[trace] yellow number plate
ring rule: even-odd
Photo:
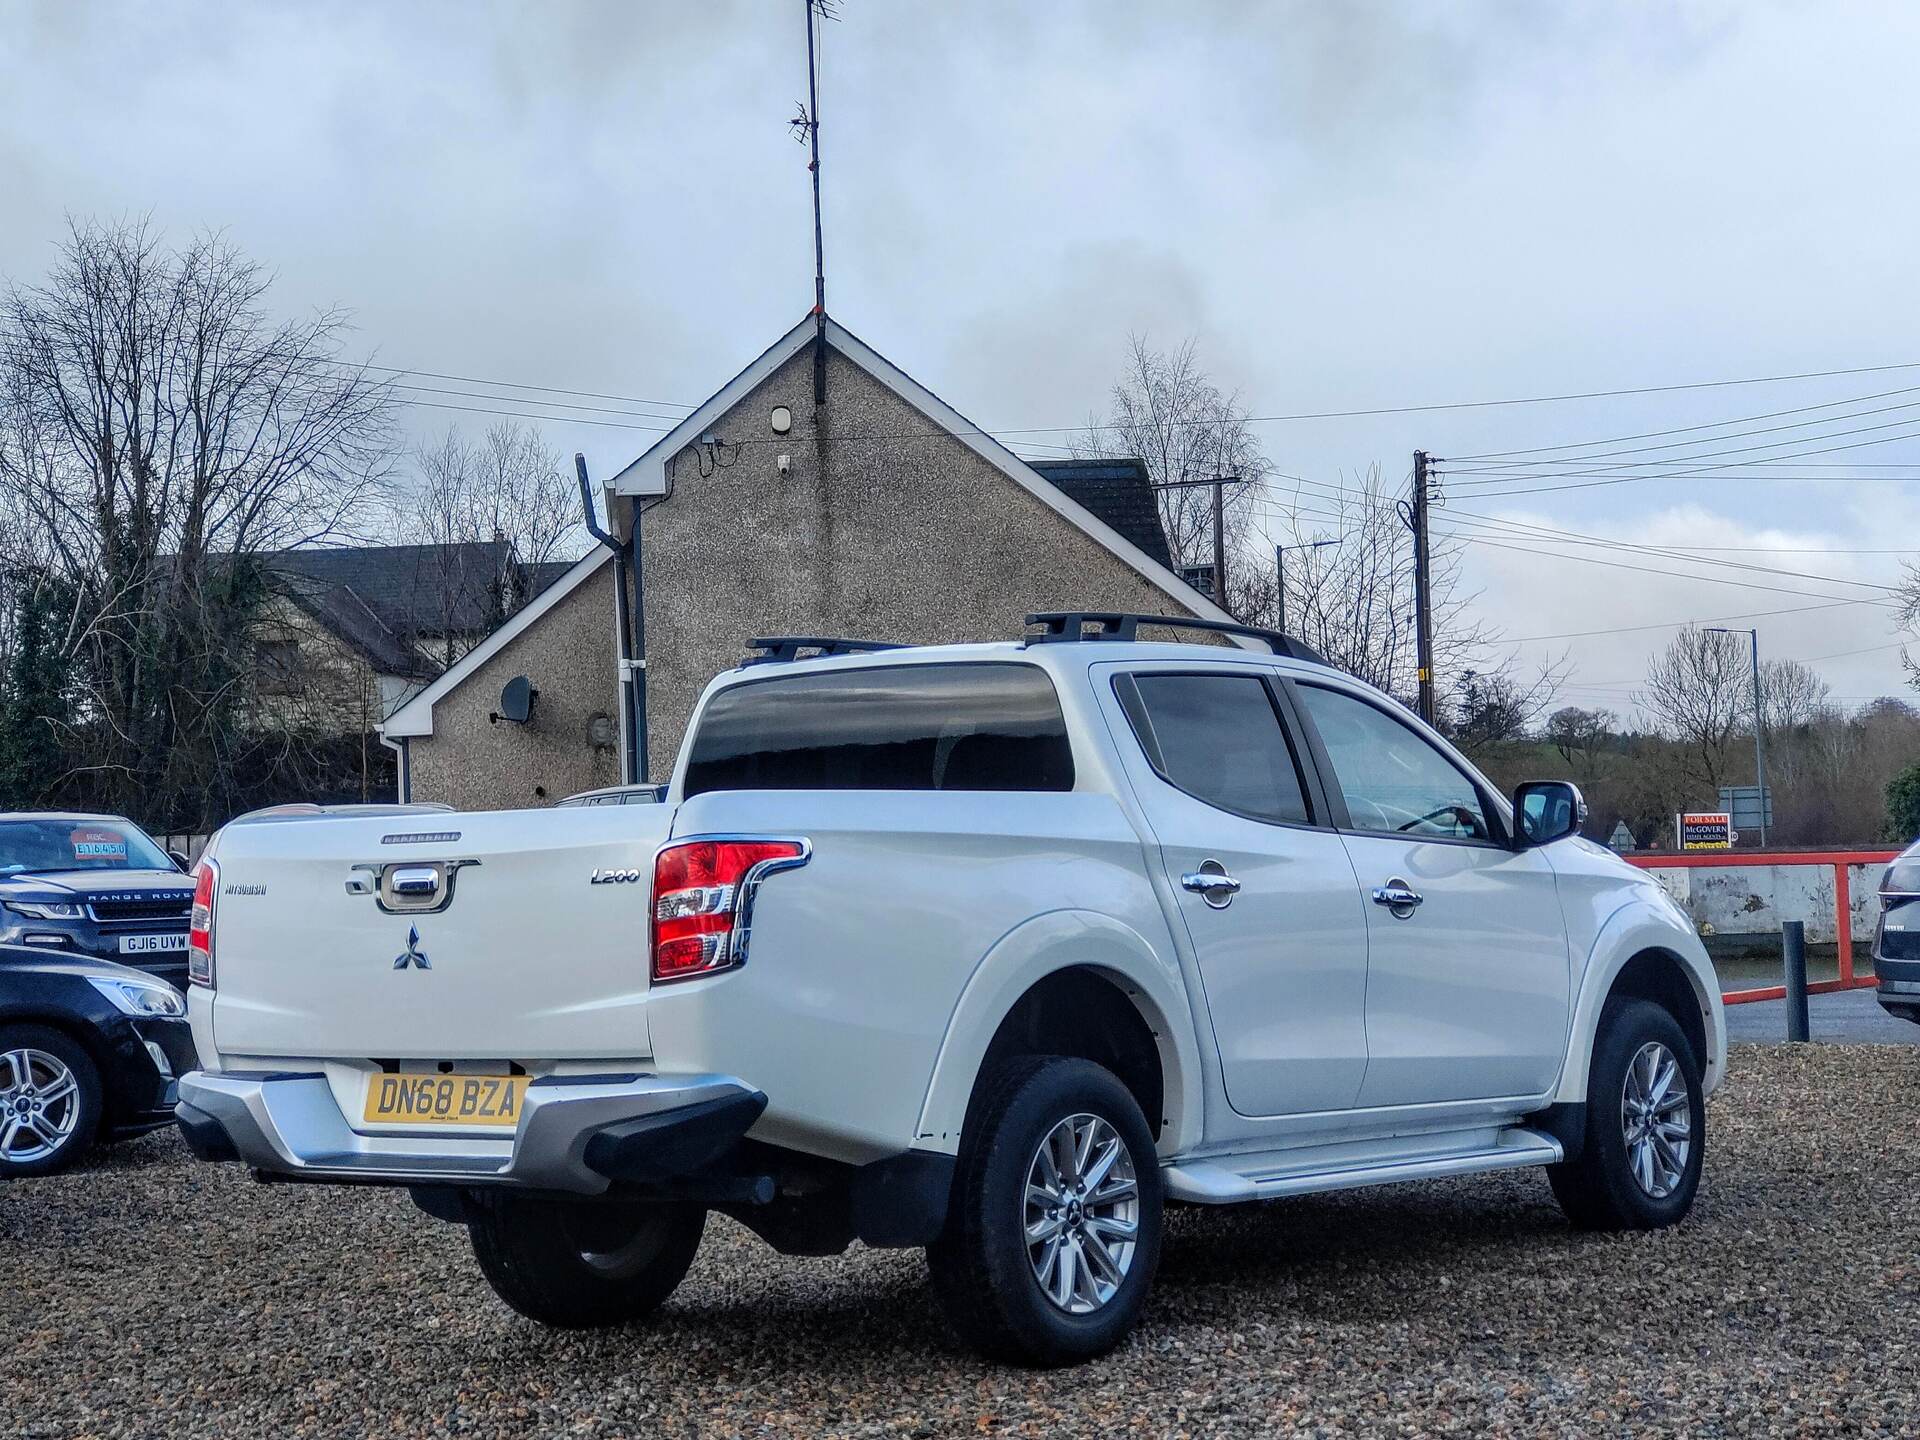
[[[427,1074],[382,1074],[374,1076],[368,1088],[363,1112],[365,1122],[381,1124],[412,1123],[502,1126],[517,1125],[525,1090],[531,1077]]]

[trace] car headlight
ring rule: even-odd
[[[30,918],[46,920],[75,920],[84,918],[84,910],[81,904],[66,902],[40,902],[6,901],[5,907]]]
[[[1879,889],[1882,896],[1920,896],[1920,857],[1897,859],[1884,873]]]
[[[135,1017],[181,1018],[187,1013],[186,1001],[178,991],[161,981],[88,976],[87,980],[98,992],[124,1014]]]

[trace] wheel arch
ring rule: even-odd
[[[1721,1082],[1725,1066],[1725,1024],[1717,977],[1697,936],[1646,902],[1634,901],[1608,920],[1593,948],[1579,994],[1561,1084],[1555,1098],[1558,1102],[1579,1103],[1585,1100],[1592,1051],[1602,1011],[1613,995],[1630,995],[1659,1004],[1673,1014],[1695,1049],[1704,1069],[1704,1088],[1709,1094]]]
[[[69,1012],[28,1006],[0,1011],[0,1032],[11,1026],[36,1026],[55,1031],[78,1046],[92,1063],[100,1084],[103,1128],[119,1117],[125,1110],[124,1098],[116,1081],[119,1069],[113,1047],[97,1028]]]
[[[1000,939],[975,970],[956,1005],[934,1067],[917,1130],[915,1146],[956,1152],[977,1081],[987,1063],[1001,1055],[1032,1053],[1072,1054],[1112,1067],[1140,1102],[1163,1156],[1196,1143],[1201,1127],[1200,1065],[1195,1030],[1175,961],[1160,956],[1138,933],[1105,915],[1061,910],[1030,919]]]

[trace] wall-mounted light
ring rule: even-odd
[[[790,407],[783,405],[772,407],[770,419],[771,427],[774,433],[782,435],[789,433],[792,427],[792,413]]]

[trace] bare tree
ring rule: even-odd
[[[1451,738],[1466,753],[1484,764],[1525,742],[1557,692],[1557,677],[1548,670],[1524,679],[1509,668],[1485,673],[1466,669],[1457,680],[1448,708],[1447,727]]]
[[[1920,632],[1920,565],[1909,562],[1905,567],[1904,577],[1897,596],[1898,606],[1895,622],[1900,629],[1910,632]],[[1913,686],[1920,689],[1920,663],[1903,648],[1901,652],[1902,663]]]
[[[1411,533],[1375,465],[1360,482],[1328,495],[1295,491],[1278,496],[1268,517],[1290,544],[1285,573],[1285,626],[1344,670],[1409,703],[1417,689],[1417,642],[1414,602],[1414,551]],[[1522,682],[1514,673],[1512,658],[1499,655],[1499,632],[1473,616],[1474,594],[1463,590],[1459,544],[1437,536],[1431,547],[1434,663],[1441,695],[1468,698],[1459,688],[1468,675],[1476,677],[1476,694],[1485,699],[1490,679],[1500,675],[1505,700],[1523,698],[1528,724],[1538,717],[1565,671],[1564,660],[1548,662],[1537,677]],[[1337,539],[1339,544],[1312,549],[1307,539]]]
[[[512,420],[493,425],[478,443],[470,443],[456,427],[414,452],[415,481],[406,491],[396,529],[410,529],[441,550],[439,562],[425,579],[436,586],[445,621],[434,641],[442,664],[450,664],[481,637],[455,623],[484,601],[491,622],[505,618],[529,598],[524,578],[527,567],[577,555],[583,531],[577,489],[561,454],[544,444],[535,430]],[[465,546],[495,546],[492,559],[483,568]]]
[[[1767,735],[1808,725],[1828,711],[1831,687],[1806,665],[1793,659],[1762,662],[1760,670],[1761,707]],[[1751,722],[1751,705],[1749,701],[1748,718]]]
[[[489,428],[476,451],[481,513],[474,528],[489,537],[505,535],[521,565],[539,564],[580,554],[583,532],[578,491],[571,466],[559,452],[546,445],[532,427],[505,420]]]
[[[253,742],[234,723],[249,667],[246,625],[261,592],[254,554],[328,536],[381,490],[390,451],[391,387],[341,359],[347,317],[333,310],[282,323],[265,312],[269,274],[215,234],[170,251],[147,223],[74,223],[44,284],[9,286],[0,298],[0,506],[44,548],[41,562],[70,598],[59,642],[83,692],[84,741],[74,767],[94,777],[97,798],[170,825],[200,823],[214,815]]]
[[[1663,652],[1650,663],[1645,690],[1635,695],[1635,703],[1655,720],[1663,734],[1681,746],[1687,778],[1707,792],[1717,790],[1727,776],[1730,749],[1743,717],[1751,714],[1751,672],[1746,647],[1728,633],[1690,627],[1681,631]]]
[[[533,428],[511,420],[491,426],[478,443],[469,443],[456,427],[414,453],[418,477],[406,498],[406,509],[431,543],[452,544],[505,539],[521,564],[536,564],[567,557],[578,550],[582,528],[578,496],[571,470],[560,453],[545,444]]]
[[[1235,558],[1243,553],[1261,484],[1272,472],[1237,395],[1223,392],[1202,369],[1192,337],[1170,351],[1156,350],[1145,335],[1130,335],[1126,368],[1113,387],[1107,420],[1089,422],[1087,432],[1073,444],[1075,455],[1089,458],[1119,456],[1142,458],[1157,489],[1162,521],[1177,566],[1211,565],[1214,555],[1213,486],[1191,483],[1226,476],[1234,482],[1224,486],[1224,531],[1230,592],[1236,578]]]
[[[1600,758],[1617,722],[1611,711],[1568,706],[1554,712],[1546,722],[1545,735],[1583,787],[1590,786],[1598,774]]]

